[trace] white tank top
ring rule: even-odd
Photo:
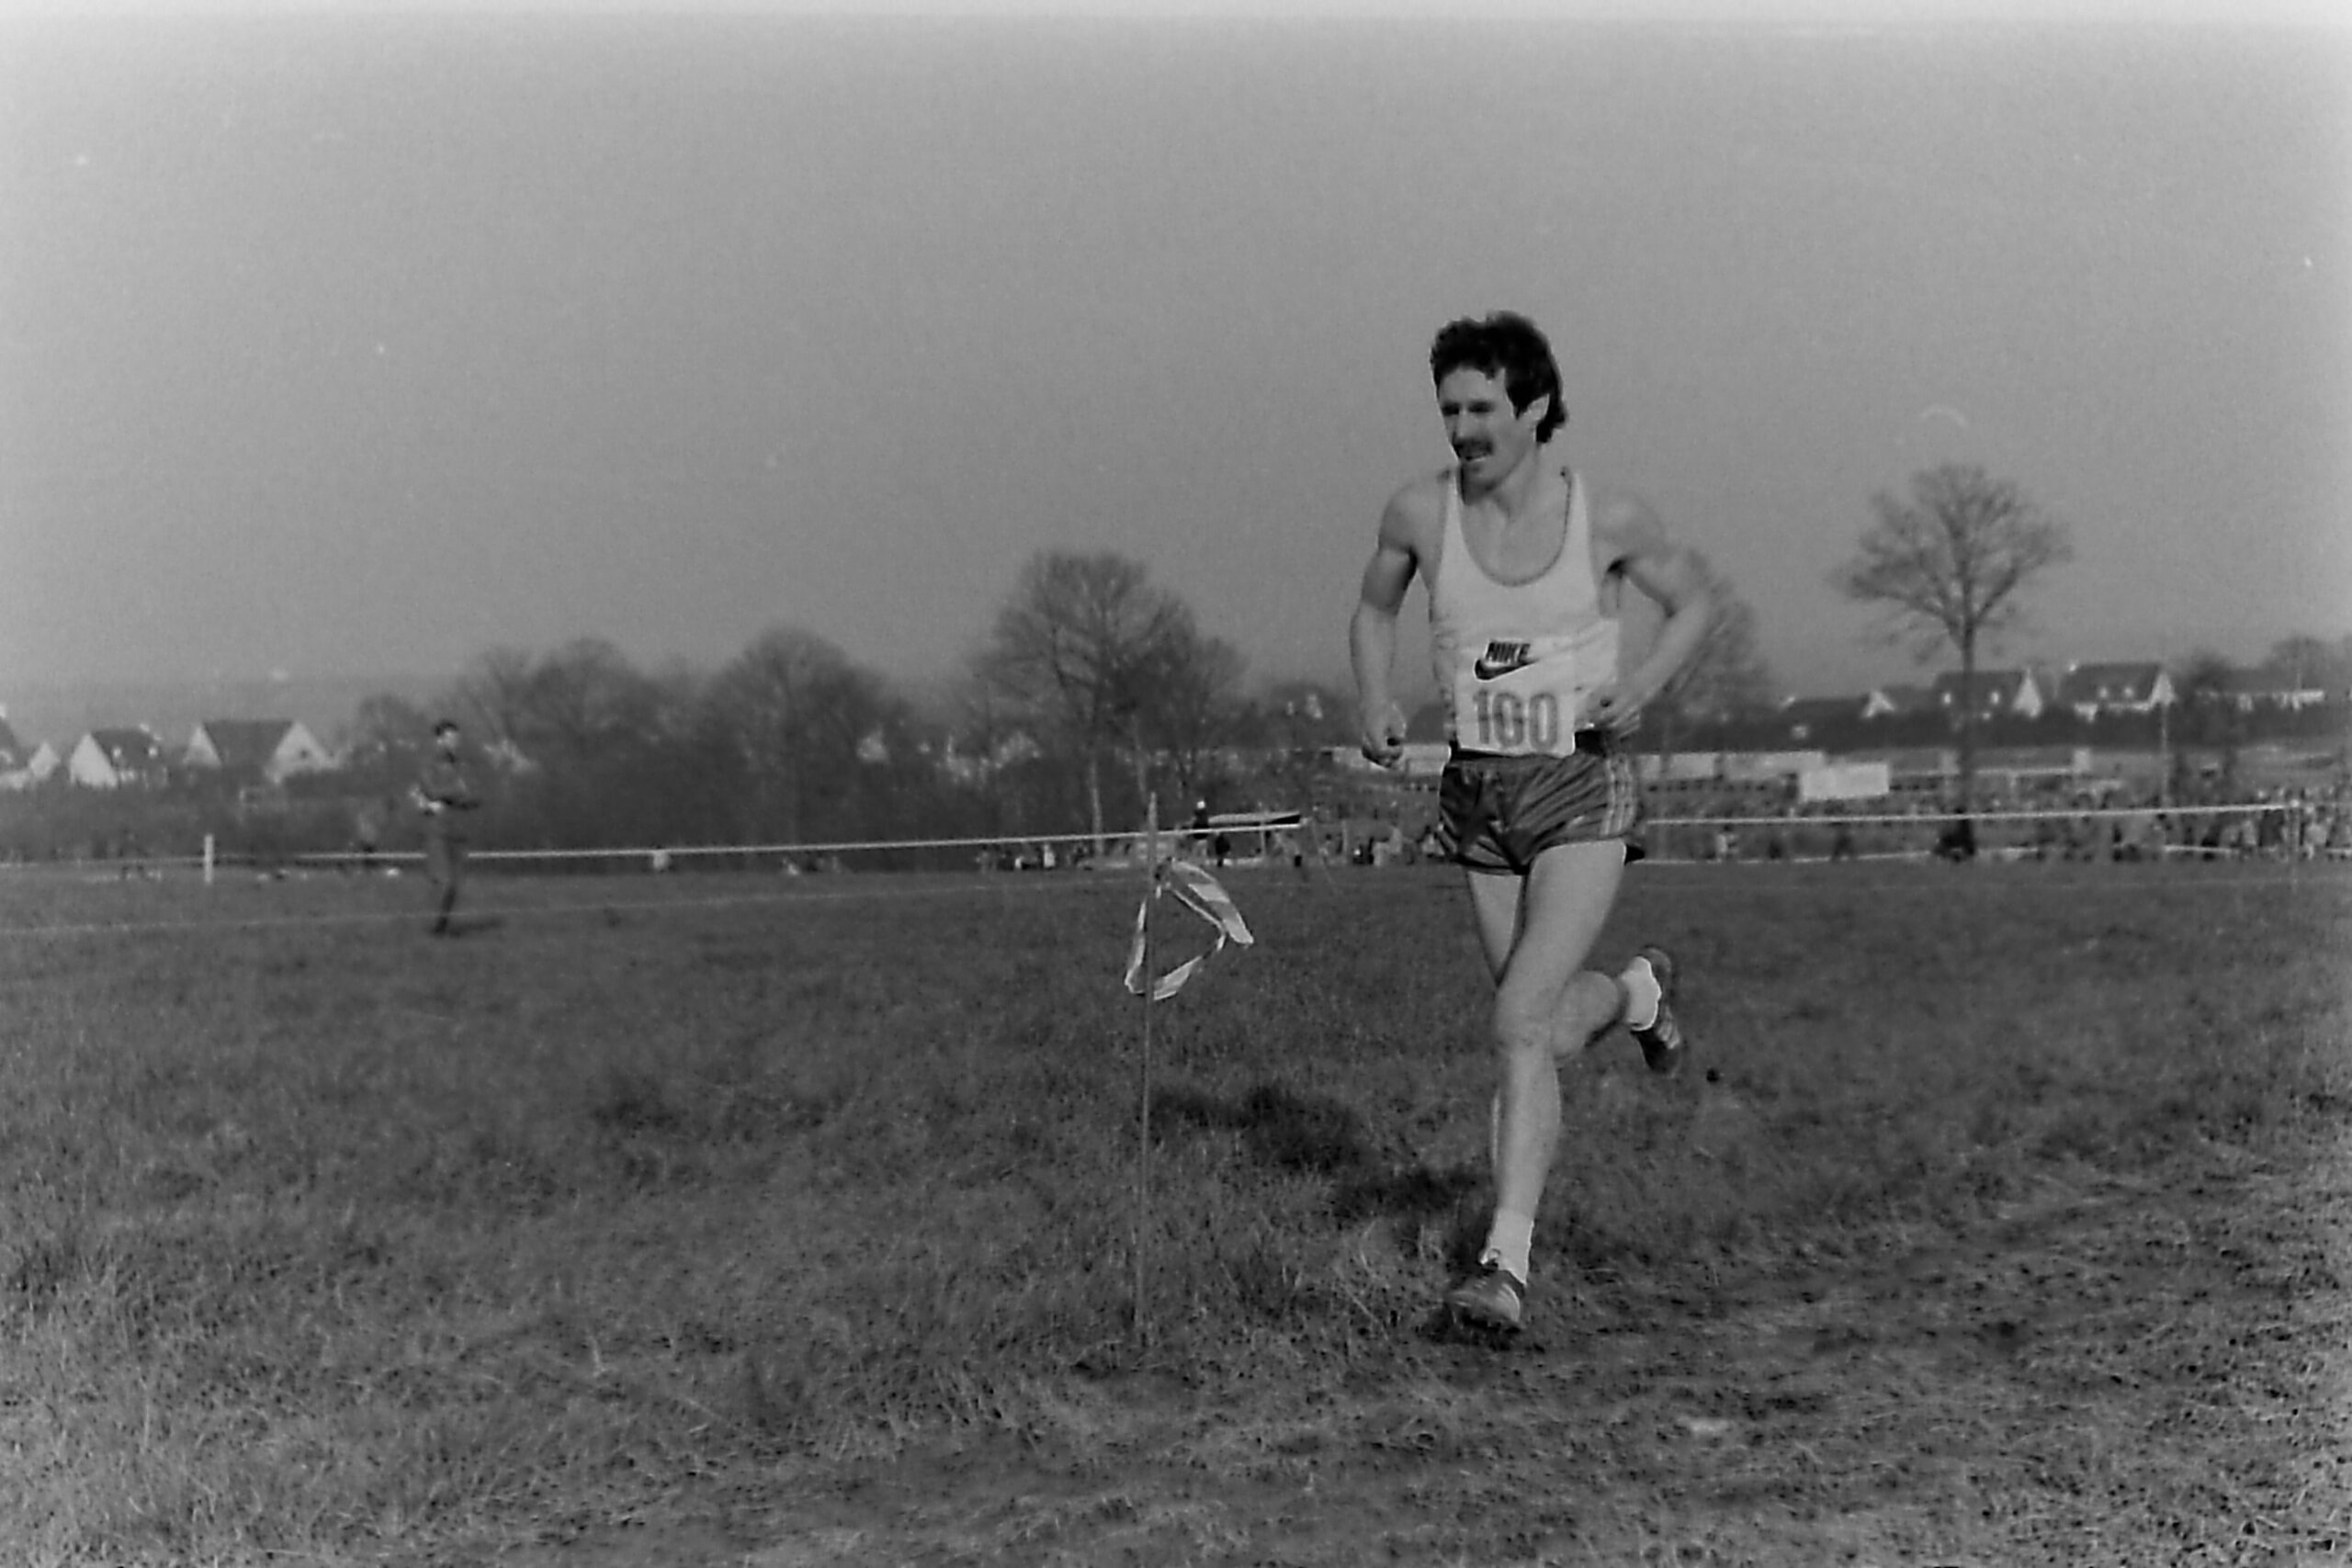
[[[1497,581],[1479,566],[1464,539],[1458,473],[1448,476],[1440,551],[1429,585],[1434,672],[1449,714],[1449,739],[1462,751],[1504,755],[1570,755],[1590,692],[1613,678],[1618,667],[1619,623],[1594,572],[1586,487],[1568,472],[1569,500],[1564,539],[1557,558],[1537,577],[1518,585]]]

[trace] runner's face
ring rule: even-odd
[[[1447,436],[1465,478],[1478,484],[1491,484],[1511,471],[1538,444],[1535,431],[1548,407],[1548,399],[1533,399],[1523,412],[1513,409],[1503,379],[1465,367],[1450,373],[1438,386],[1437,397]]]

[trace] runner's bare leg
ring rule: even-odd
[[[1624,871],[1623,845],[1611,840],[1555,846],[1539,855],[1527,876],[1467,874],[1480,939],[1497,986],[1490,1037],[1497,1051],[1499,1081],[1490,1145],[1498,1216],[1513,1215],[1532,1224],[1558,1142],[1561,1120],[1560,1066],[1618,1020],[1623,996],[1618,980],[1586,967],[1586,961],[1612,906]]]

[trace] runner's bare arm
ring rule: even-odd
[[[1357,690],[1360,746],[1367,758],[1382,767],[1393,766],[1401,755],[1407,726],[1405,716],[1394,698],[1390,685],[1396,639],[1397,617],[1420,558],[1419,525],[1411,486],[1394,496],[1383,513],[1376,547],[1363,572],[1359,603],[1350,624],[1351,660]]]
[[[1693,658],[1703,644],[1713,611],[1712,588],[1693,552],[1673,543],[1654,510],[1635,496],[1612,497],[1600,508],[1595,522],[1612,568],[1661,607],[1667,618],[1643,661],[1596,694],[1587,721],[1616,730],[1632,727],[1640,713]]]

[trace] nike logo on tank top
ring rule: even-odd
[[[1471,554],[1463,533],[1458,472],[1448,476],[1440,554],[1429,581],[1433,660],[1436,681],[1448,704],[1449,739],[1460,750],[1501,755],[1570,756],[1590,692],[1614,677],[1618,662],[1619,622],[1604,609],[1593,566],[1586,487],[1570,471],[1566,525],[1559,554],[1541,574],[1523,583],[1504,583],[1489,576]]]

